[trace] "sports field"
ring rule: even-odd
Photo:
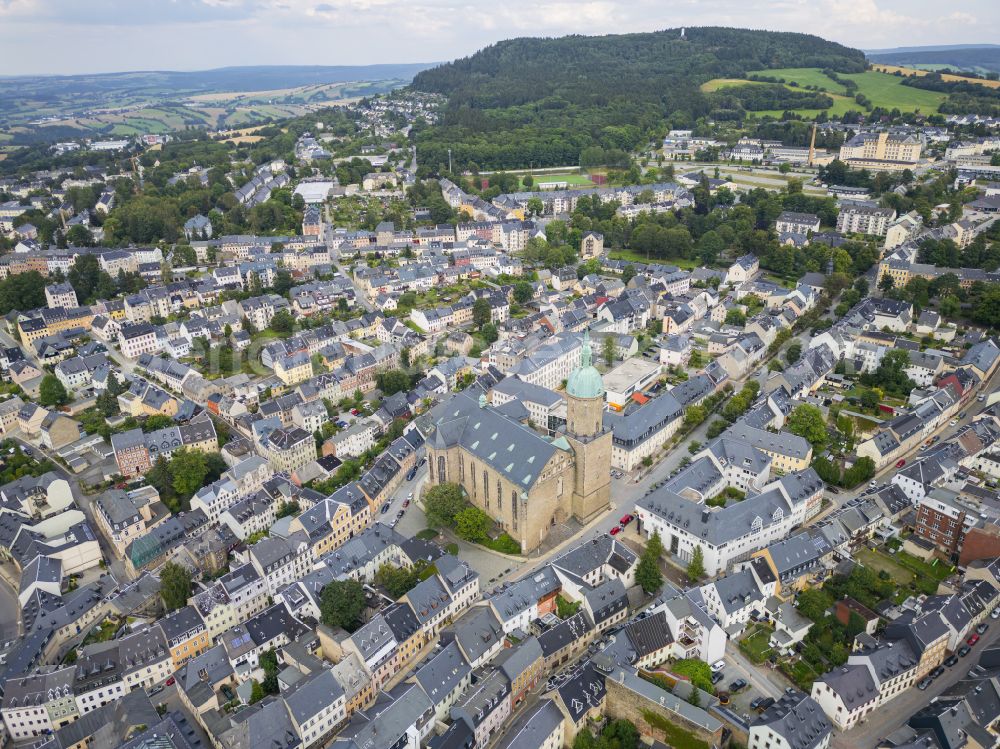
[[[576,173],[569,173],[565,174],[551,174],[537,175],[533,176],[534,184],[539,187],[564,182],[571,186],[593,186],[593,182],[587,176]]]

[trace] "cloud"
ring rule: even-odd
[[[994,0],[959,0],[944,8],[931,0],[672,0],[505,0],[500,4],[481,0],[87,0],[0,0],[0,49],[4,49],[3,73],[114,71],[132,69],[197,69],[240,64],[362,64],[450,59],[464,56],[496,41],[512,37],[626,33],[684,26],[721,25],[811,33],[859,48],[958,43],[1000,38],[1000,5]],[[80,56],[80,49],[97,50],[98,54]]]

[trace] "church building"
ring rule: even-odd
[[[551,437],[540,434],[527,425],[527,414],[518,412],[516,401],[497,408],[487,404],[486,394],[477,395],[472,389],[459,393],[438,408],[427,438],[430,486],[451,481],[462,486],[470,502],[492,516],[499,526],[521,544],[522,553],[537,549],[555,525],[573,518],[584,524],[610,506],[611,432],[603,428],[604,390],[601,374],[593,365],[589,334],[585,332],[580,366],[571,373],[566,383],[567,421],[565,429]]]

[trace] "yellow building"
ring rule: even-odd
[[[205,652],[212,644],[210,633],[198,611],[193,606],[187,605],[169,614],[157,623],[162,630],[170,651],[173,663],[173,669],[176,670],[188,660]]]
[[[883,171],[900,171],[913,168],[920,159],[921,142],[916,136],[882,132],[877,133],[859,133],[840,147],[840,159],[853,168]]]
[[[312,375],[312,368],[311,361],[307,353],[301,352],[280,358],[275,361],[274,372],[285,385],[291,386],[309,379]]]

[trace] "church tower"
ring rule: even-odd
[[[593,355],[588,331],[585,331],[580,366],[570,374],[566,385],[567,409],[566,437],[575,454],[575,469],[572,508],[573,515],[582,522],[586,522],[610,506],[610,473],[612,434],[603,427],[603,415],[605,408],[605,392],[602,377],[592,363]]]

